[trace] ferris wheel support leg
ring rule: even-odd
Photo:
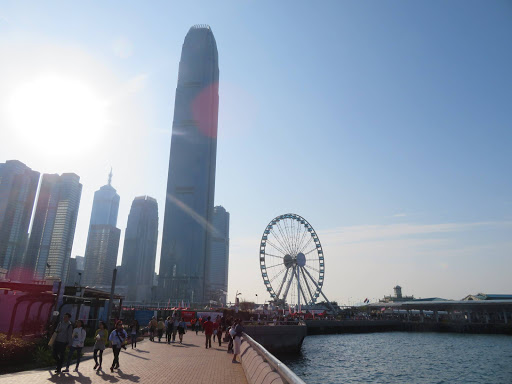
[[[289,280],[283,296],[283,302],[285,302],[290,286],[293,279],[293,273],[291,277],[290,275],[290,280]]]
[[[296,269],[297,287],[297,294],[298,308],[299,314],[301,313],[301,309],[300,294],[301,290],[300,281],[300,277],[299,266],[297,265]]]
[[[313,296],[310,288],[305,275],[304,271],[304,267],[301,267],[301,269],[303,272],[303,278],[307,289],[311,299],[311,304],[314,304],[315,302],[315,300]]]
[[[304,270],[311,280],[315,285],[328,304],[332,311],[336,314],[337,312],[323,292],[322,290],[315,281],[307,269],[304,268]]]
[[[277,294],[277,298],[278,300],[281,293],[283,287],[288,275],[289,270],[287,267],[285,274],[284,279],[283,279]]]

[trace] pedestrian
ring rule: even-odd
[[[95,363],[94,369],[100,371],[102,368],[102,356],[107,344],[108,340],[108,330],[106,329],[106,325],[103,321],[99,321],[99,329],[95,333],[95,341],[93,355]],[[99,354],[99,364],[98,361],[98,352]]]
[[[176,337],[176,336],[178,329],[179,323],[179,319],[178,315],[175,315],[173,318],[173,326],[172,337],[172,341],[174,344]]]
[[[229,341],[228,346],[227,353],[233,353],[233,341],[235,334],[235,325],[233,325],[229,327],[227,335],[228,335]]]
[[[56,361],[56,368],[55,373],[60,375],[62,367],[67,346],[72,344],[72,339],[73,327],[70,321],[71,314],[65,313],[61,322],[60,321],[55,330],[56,336],[53,346],[53,356]]]
[[[159,318],[159,320],[157,324],[157,328],[159,343],[161,342],[161,338],[163,337],[163,333],[165,329],[165,323],[164,323],[162,318]]]
[[[201,318],[197,319],[197,320],[195,324],[195,330],[197,336],[198,334],[198,332],[201,326],[201,323],[202,319]]]
[[[221,320],[219,320],[217,330],[217,337],[219,346],[221,346],[223,330],[223,326]]]
[[[137,320],[134,320],[131,325],[130,328],[130,332],[131,344],[132,350],[134,347],[137,348],[137,339],[139,332],[139,324]]]
[[[76,373],[79,367],[82,348],[83,348],[86,336],[86,332],[84,328],[83,329],[83,324],[82,320],[77,320],[75,323],[75,327],[72,333],[72,342],[69,350],[66,368],[63,372],[69,372],[69,368],[73,354],[76,350],[77,355],[76,366],[74,370]]]
[[[206,350],[209,346],[211,349],[211,340],[213,332],[213,324],[210,320],[211,318],[212,317],[208,316],[206,321],[203,324],[203,329],[205,334],[206,346]]]
[[[182,344],[183,340],[183,336],[186,332],[187,325],[183,318],[182,316],[178,325],[179,341],[180,339],[179,343]]]
[[[241,345],[241,339],[243,332],[243,327],[240,319],[237,319],[236,325],[235,327],[234,348],[234,353],[232,363],[239,363],[236,359],[237,355],[241,354],[240,353]]]
[[[122,321],[118,320],[116,324],[116,328],[112,331],[109,338],[113,351],[114,357],[112,365],[110,369],[112,372],[120,367],[119,362],[119,354],[121,349],[125,343],[127,338],[127,334],[123,327]]]
[[[172,335],[173,323],[170,316],[168,316],[165,321],[166,339],[167,343],[170,344]]]
[[[216,319],[216,320],[213,324],[213,334],[212,339],[213,337],[213,341],[215,344],[215,339],[218,333],[218,325],[219,327],[218,319]]]
[[[150,336],[150,341],[154,341],[154,337],[157,325],[157,321],[155,317],[156,316],[153,316],[148,325],[149,326]]]

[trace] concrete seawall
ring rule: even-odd
[[[276,354],[298,353],[300,350],[304,339],[308,333],[306,325],[268,325],[266,326],[245,326],[245,332],[257,342],[270,352]]]

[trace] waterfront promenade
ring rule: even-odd
[[[0,384],[73,383],[87,384],[100,383],[147,383],[156,384],[174,382],[182,384],[211,383],[242,384],[247,382],[243,369],[241,364],[232,364],[232,354],[227,354],[227,343],[223,343],[222,348],[212,342],[212,349],[205,349],[204,342],[204,334],[200,333],[196,336],[195,332],[187,332],[184,336],[184,344],[174,343],[169,344],[154,342],[148,340],[138,343],[138,348],[132,350],[130,346],[120,354],[120,369],[111,374],[110,369],[113,357],[112,353],[104,353],[103,372],[99,373],[93,370],[94,362],[92,358],[81,362],[79,372],[73,372],[74,364],[70,368],[70,373],[58,375],[53,374],[55,367],[0,376]]]

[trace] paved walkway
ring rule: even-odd
[[[113,357],[112,353],[104,354],[103,372],[97,372],[93,370],[95,360],[91,359],[81,362],[78,373],[73,371],[74,365],[70,367],[70,373],[58,375],[53,374],[55,368],[30,371],[4,375],[0,375],[0,384],[73,383],[87,384],[98,383],[144,383],[155,384],[176,382],[182,384],[216,383],[229,384],[242,384],[247,383],[241,364],[232,364],[232,354],[227,354],[227,343],[223,343],[222,348],[212,342],[212,349],[205,349],[204,342],[204,335],[200,333],[197,337],[194,332],[187,332],[184,336],[184,344],[175,343],[170,345],[165,343],[151,342],[147,339],[143,342],[138,343],[138,348],[132,350],[130,346],[120,354],[120,369],[111,374],[110,369]]]

